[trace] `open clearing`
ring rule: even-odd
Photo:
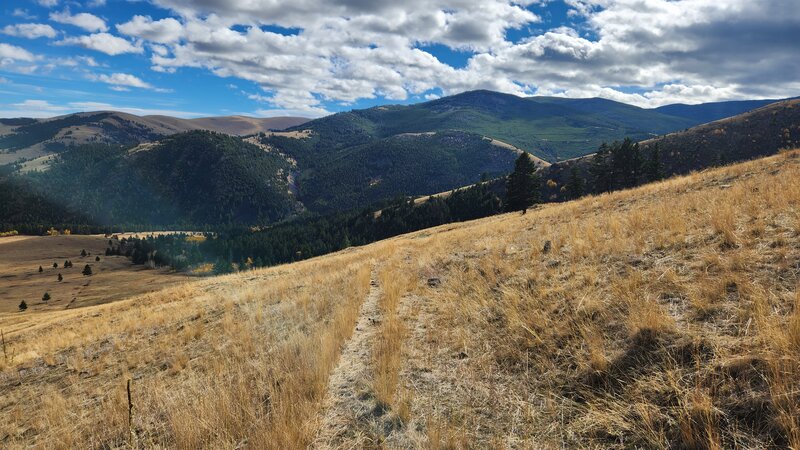
[[[59,312],[31,314],[38,326],[5,332],[7,357],[0,360],[0,445],[4,448],[216,448],[220,449],[355,448],[800,448],[800,152],[788,152],[766,159],[708,171],[630,190],[537,208],[524,215],[508,214],[425,230],[303,262],[198,281],[112,303]],[[129,416],[125,385],[131,379],[133,407]]]
[[[109,302],[156,290],[189,280],[187,276],[164,269],[150,270],[140,266],[134,266],[125,256],[105,256],[105,251],[108,246],[108,238],[101,236],[62,235],[58,236],[16,236],[0,238],[0,322],[7,331],[40,320],[40,314],[48,314],[55,311]],[[92,276],[84,276],[81,272],[88,263],[92,268]],[[29,307],[24,313],[19,312],[18,306],[23,299]],[[64,268],[65,260],[71,260],[74,267]],[[43,303],[42,298],[46,292],[52,299]],[[81,258],[82,249],[91,254]],[[58,274],[62,275],[64,281],[58,282]],[[96,256],[100,256],[100,261],[95,261]],[[41,265],[43,272],[37,271]]]

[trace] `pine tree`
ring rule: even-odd
[[[641,169],[641,158],[638,143],[634,143],[630,138],[625,138],[622,143],[616,142],[610,147],[611,157],[611,161],[614,175],[625,188],[633,187],[638,184],[639,176]]]
[[[95,261],[98,262],[100,261],[100,257],[98,256],[96,256]]]
[[[91,276],[92,274],[92,269],[90,265],[86,264],[82,272],[83,275],[86,276]]]
[[[20,311],[24,311],[27,310],[28,307],[26,302],[23,300],[22,300],[19,305],[18,307]]]
[[[45,302],[49,301],[51,298],[50,294],[47,292],[46,291],[42,297],[42,301]]]
[[[54,270],[56,268],[58,268],[58,264],[55,262],[54,261],[53,266]]]
[[[527,153],[522,153],[516,161],[513,172],[509,176],[507,182],[507,189],[505,209],[507,212],[514,211],[522,211],[523,215],[531,205],[538,201],[540,187],[535,165]]]
[[[59,282],[63,281],[63,277],[61,273],[59,273],[57,278]]]
[[[41,266],[39,266],[38,272],[41,273],[43,272],[43,267]]]
[[[567,187],[567,192],[570,199],[577,199],[583,195],[584,183],[583,179],[580,174],[577,165],[573,164],[570,169],[570,178]]]
[[[87,253],[85,249],[82,249],[81,254],[80,252],[81,257],[86,257],[87,255]]]
[[[659,143],[656,143],[650,153],[649,158],[645,164],[644,171],[647,178],[650,182],[661,180],[663,176]]]
[[[598,151],[591,160],[591,165],[589,169],[595,189],[599,193],[611,191],[613,186],[612,182],[613,178],[612,166],[609,163],[610,152],[608,144],[604,143],[599,147]]]

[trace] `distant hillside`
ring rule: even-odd
[[[771,100],[753,100],[739,101],[717,102],[693,105],[679,104],[666,105],[655,109],[658,112],[669,115],[688,119],[699,124],[706,123],[738,115],[783,100],[773,99]]]
[[[0,178],[0,222],[11,228],[13,224],[34,225],[40,223],[58,224],[71,223],[98,225],[149,225],[153,226],[192,225],[222,225],[234,223],[265,223],[277,221],[294,214],[299,207],[290,192],[291,163],[277,153],[269,152],[232,136],[204,131],[193,131],[164,139],[154,144],[141,145],[130,150],[122,146],[94,145],[78,146],[62,153],[51,165],[50,170]],[[17,199],[27,199],[24,205]]]
[[[3,119],[0,146],[12,149],[0,157],[39,156],[20,165],[0,166],[0,178],[6,177],[6,224],[53,223],[222,226],[227,224],[264,225],[301,215],[325,214],[367,207],[400,196],[427,196],[507,174],[519,152],[528,151],[555,160],[569,154],[596,151],[599,145],[629,136],[642,142],[635,158],[648,159],[657,141],[660,149],[659,177],[774,153],[797,142],[798,100],[776,103],[736,117],[693,128],[684,127],[690,120],[603,99],[525,98],[485,91],[475,91],[411,106],[385,106],[330,115],[283,131],[258,132],[244,140],[230,136],[182,131],[195,126],[225,127],[228,132],[248,133],[262,127],[284,125],[299,119],[260,120],[238,117],[186,120],[154,116],[140,117],[113,112],[83,113],[48,120]],[[598,186],[592,157],[549,164],[545,159],[536,159],[544,177],[544,200],[558,201],[583,193],[626,187],[652,180],[645,173],[622,174],[616,166],[608,187]],[[28,211],[19,199],[31,199]],[[575,190],[571,178],[580,179],[579,188]],[[666,133],[673,128],[687,131]]]
[[[282,129],[302,124],[309,119],[292,117],[254,118],[240,116],[214,117],[194,119],[183,119],[165,116],[138,116],[121,112],[101,111],[74,114],[47,119],[0,119],[0,165],[22,160],[32,160],[56,153],[71,145],[92,144],[98,143],[128,145],[151,141],[172,134],[198,129],[202,129],[234,135],[246,135]]]
[[[784,148],[794,148],[800,145],[800,100],[795,99],[774,103],[749,112],[660,137],[639,142],[639,153],[643,163],[652,157],[654,149],[658,148],[660,176],[666,177],[730,163],[774,154]],[[599,157],[593,154],[584,157],[552,165],[541,172],[543,178],[554,181],[545,188],[545,198],[552,200],[562,200],[566,198],[569,185],[575,172],[583,179],[586,193],[598,192],[603,189],[597,185],[595,172]],[[620,174],[612,174],[612,186],[618,186]],[[647,181],[643,172],[639,181]]]
[[[285,117],[259,118],[243,116],[231,116],[211,117],[192,119],[176,119],[171,117],[157,116],[146,116],[150,119],[156,118],[164,122],[177,120],[181,121],[181,124],[188,129],[201,129],[219,132],[232,135],[243,136],[251,135],[276,130],[282,130],[301,125],[309,121],[309,119],[300,117]]]
[[[324,214],[362,208],[401,196],[417,196],[437,193],[508,173],[520,151],[509,145],[461,131],[398,135],[314,158],[292,157],[252,138],[244,139],[212,132],[192,131],[135,146],[96,144],[71,147],[60,153],[44,170],[14,171],[0,176],[0,224],[5,229],[40,230],[39,224],[53,225],[66,224],[144,227],[179,226],[183,229],[227,226],[267,225],[300,215]],[[300,145],[313,137],[301,133],[276,131],[271,137]]]
[[[426,134],[404,134],[373,141],[338,152],[319,156],[312,166],[304,166],[300,158],[301,175],[298,179],[301,200],[314,212],[325,213],[362,207],[399,195],[409,196],[428,195],[474,183],[484,177],[496,177],[504,175],[510,171],[518,154],[513,148],[497,144],[477,134],[454,131]]]
[[[490,91],[472,91],[424,103],[407,106],[389,105],[331,115],[302,125],[301,129],[309,129],[317,136],[303,152],[312,156],[318,153],[353,146],[399,134],[455,130],[467,131],[503,141],[550,162],[582,155],[592,151],[602,142],[630,136],[642,139],[695,125],[694,121],[603,99],[569,99],[545,97],[524,98]]]

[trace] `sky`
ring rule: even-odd
[[[317,117],[340,111],[386,104],[415,103],[474,89],[487,89],[524,96],[601,97],[650,108],[673,103],[691,104],[729,100],[794,97],[800,95],[800,0],[291,0],[1,0],[0,11],[0,117],[48,117],[80,111],[107,110],[191,117],[226,115]]]

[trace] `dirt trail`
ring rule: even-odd
[[[360,309],[359,318],[352,336],[345,344],[337,366],[329,378],[326,398],[323,405],[323,414],[318,434],[312,447],[323,449],[360,448],[372,441],[370,427],[375,411],[371,385],[373,377],[373,350],[381,319],[379,304],[382,292],[377,280],[377,269],[373,269],[371,279],[371,288]]]

